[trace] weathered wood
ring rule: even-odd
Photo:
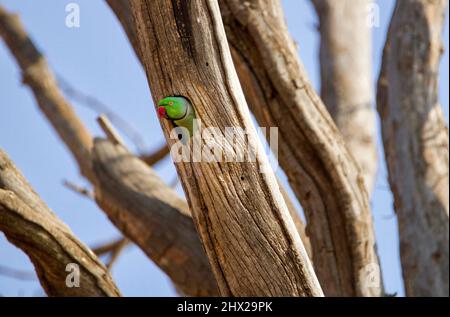
[[[218,283],[221,294],[239,296],[254,295],[321,296],[322,292],[295,227],[280,193],[273,172],[260,173],[259,166],[268,167],[268,161],[257,138],[232,62],[216,1],[138,1],[131,1],[132,12],[135,18],[139,44],[149,83],[155,103],[160,99],[169,95],[182,95],[190,100],[203,127],[218,127],[223,134],[225,127],[240,127],[244,129],[258,156],[256,162],[180,162],[176,164],[195,222]],[[171,126],[168,122],[163,122],[162,126],[169,143],[175,143],[168,137]],[[239,144],[245,144],[243,134],[237,134]],[[230,147],[229,140],[224,140],[225,144]]]
[[[377,159],[375,113],[373,102],[374,93],[372,79],[372,49],[371,39],[372,27],[370,19],[372,0],[312,0],[319,18],[320,48],[321,97],[343,136],[349,150],[361,168],[368,193],[372,193],[377,170]]]
[[[46,293],[50,296],[121,296],[106,268],[90,249],[80,242],[69,229],[45,204],[33,190],[25,179],[2,150],[0,150],[0,229],[9,241],[28,255],[36,270],[40,282]],[[66,270],[68,264],[76,264],[79,269],[79,287],[68,287],[65,280],[71,272]]]
[[[89,179],[93,178],[90,174],[91,170],[89,164],[89,151],[92,145],[92,138],[89,132],[76,115],[61,93],[54,76],[49,69],[44,57],[37,49],[22,26],[18,16],[9,13],[0,5],[0,36],[4,39],[6,44],[17,61],[23,73],[23,82],[30,87],[41,110],[53,126],[60,137],[73,154],[78,164],[81,174]]]
[[[176,286],[184,295],[193,296],[218,296],[218,289],[206,256],[200,242],[186,201],[178,196],[176,192],[171,189],[142,161],[130,153],[119,144],[114,144],[108,140],[96,139],[92,153],[94,173],[96,177],[95,188],[95,196],[97,202],[120,231],[140,247],[171,279]]]
[[[133,19],[129,0],[106,0],[106,1],[118,19],[124,29],[127,36],[137,56],[140,58],[139,48],[137,45],[137,35]],[[300,218],[294,205],[286,191],[282,186],[280,182],[278,182],[285,201],[296,226],[296,227],[307,250],[308,254],[311,254],[309,238],[306,236],[305,226]],[[153,165],[157,161],[169,153],[169,149],[165,144],[152,155],[145,155],[140,158],[149,165]],[[141,63],[144,62],[140,59]]]
[[[97,154],[96,163],[96,173],[112,183],[103,183],[98,180],[92,169],[91,148],[93,144],[92,137],[75,113],[69,103],[62,97],[47,65],[43,62],[43,58],[25,32],[18,18],[9,14],[0,6],[0,33],[6,40],[9,48],[25,73],[28,65],[35,65],[28,59],[41,61],[36,65],[43,76],[44,85],[36,78],[32,82],[32,89],[41,110],[49,117],[53,127],[61,137],[77,160],[83,173],[95,187],[97,193],[103,193],[97,200],[98,204],[113,222],[131,240],[140,246],[144,252],[171,276],[175,278],[175,285],[187,295],[196,295],[213,296],[218,294],[216,283],[210,268],[206,267],[207,259],[199,243],[195,244],[195,230],[191,219],[191,224],[187,225],[184,217],[178,216],[187,213],[188,208],[186,203],[175,196],[170,188],[162,183],[148,166],[135,175],[127,175],[126,180],[138,185],[143,175],[150,175],[150,180],[141,182],[148,185],[145,192],[141,192],[142,196],[150,197],[148,208],[142,211],[142,205],[129,203],[130,199],[123,192],[134,193],[133,187],[127,188],[127,184],[120,178],[124,175],[109,170],[110,164],[102,169],[100,162],[103,157]],[[16,193],[28,197],[27,204],[32,208],[38,208],[44,211],[43,203],[34,192],[22,189],[25,185],[21,182],[7,185],[14,186]],[[173,244],[172,250],[181,250],[176,262],[168,262],[174,255],[162,256],[160,247],[168,244],[159,237],[168,237]],[[168,227],[158,227],[155,219],[161,219],[161,214],[172,220],[170,233]],[[121,187],[124,191],[116,196],[108,195],[110,188]],[[191,238],[185,240],[181,239],[176,240],[170,237],[181,237],[184,235]],[[128,159],[132,168],[137,158],[130,158]],[[169,197],[173,197],[177,204],[168,204]],[[4,178],[9,182],[18,182],[17,178]],[[185,233],[178,233],[179,228],[187,228]],[[123,204],[117,201],[119,197],[128,203]],[[103,170],[111,173],[102,175],[99,171]],[[157,197],[165,197],[164,201],[159,202]],[[146,228],[153,228],[151,235]],[[133,182],[133,177],[140,180]],[[175,243],[181,243],[180,248]],[[141,231],[133,230],[138,227]],[[150,238],[143,241],[143,237]],[[183,263],[190,263],[186,267]],[[154,219],[151,213],[155,213]],[[193,245],[188,244],[193,241]]]
[[[389,175],[389,182],[394,195],[394,206],[397,213],[399,225],[401,260],[406,292],[407,296],[449,296],[449,155],[448,132],[438,98],[438,79],[439,63],[442,52],[441,36],[447,4],[446,0],[412,0],[397,2],[390,26],[383,54],[383,62],[378,84],[377,100],[381,123],[384,148]]]
[[[308,255],[311,260],[312,258],[312,253],[311,244],[309,238],[306,233],[306,229],[305,225],[300,217],[299,212],[295,206],[287,191],[279,179],[277,178],[278,185],[284,200],[285,200],[288,209],[297,230],[300,236]]]
[[[126,34],[136,53],[139,56],[137,44],[137,36],[131,10],[130,3],[128,0],[106,0],[109,5],[124,29]],[[282,184],[278,181],[279,186],[284,199],[305,247],[309,256],[312,254],[310,242],[305,230],[305,226],[299,215],[297,210]],[[142,156],[141,159],[149,165],[153,165],[157,161],[169,153],[169,149],[166,144],[160,148],[152,155]],[[141,62],[143,64],[142,59]]]
[[[312,244],[314,267],[326,295],[337,296],[376,296],[382,293],[381,278],[376,251],[374,232],[367,194],[361,173],[328,112],[311,85],[301,64],[294,44],[289,35],[281,6],[279,1],[255,1],[232,0],[220,2],[225,28],[238,74],[249,104],[260,125],[268,127],[279,127],[279,161],[287,176],[291,186],[302,204],[307,220],[307,232]]]

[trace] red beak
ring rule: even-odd
[[[157,110],[158,112],[158,116],[159,114],[160,118],[166,118],[167,120],[167,115],[166,110],[165,108],[161,106],[161,108],[160,106]]]

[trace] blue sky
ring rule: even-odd
[[[0,4],[19,14],[28,31],[47,59],[53,71],[67,80],[79,90],[96,97],[136,127],[143,137],[148,151],[158,148],[164,141],[152,104],[145,76],[118,22],[103,1],[82,0],[72,1],[42,0],[38,1],[24,0],[0,0]],[[89,184],[79,176],[75,162],[38,109],[28,88],[21,84],[20,70],[0,39],[0,147],[6,151],[37,191],[48,204],[82,241],[91,246],[119,237],[118,232],[94,203],[66,189],[62,184],[64,178],[82,186]],[[377,184],[371,203],[375,222],[379,254],[381,259],[383,278],[387,292],[404,295],[400,269],[396,218],[392,206],[392,199],[387,182],[381,144],[379,153],[380,161]],[[126,249],[113,269],[113,276],[125,296],[171,296],[175,294],[170,281],[136,246]],[[319,89],[318,36],[316,29],[317,20],[309,0],[284,0],[283,4],[290,32],[299,45],[299,54],[315,87]],[[380,14],[380,26],[373,29],[373,51],[374,81],[378,74],[384,41],[394,2],[390,0],[379,0]],[[44,295],[37,281],[21,281],[0,275],[0,296],[33,296]],[[24,254],[13,246],[0,233],[0,265],[32,272],[32,265]],[[445,53],[441,63],[440,96],[447,122],[449,113],[448,72],[448,20],[447,16],[444,39]],[[73,102],[76,111],[95,136],[103,135],[95,123],[96,113],[77,102]],[[81,12],[80,27],[70,29],[65,26],[65,5],[71,2],[79,3]],[[171,160],[167,158],[156,166],[157,173],[164,179],[173,179],[175,172]],[[180,185],[177,190],[182,194]]]

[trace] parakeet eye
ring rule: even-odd
[[[173,101],[171,101],[167,104],[171,106],[173,105]]]

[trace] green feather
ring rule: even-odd
[[[170,96],[162,99],[158,102],[158,107],[164,107],[167,117],[170,120],[177,126],[186,128],[189,132],[189,134],[192,138],[194,132],[194,128],[193,124],[196,117],[194,109],[190,102],[186,98],[182,97],[174,97]]]

